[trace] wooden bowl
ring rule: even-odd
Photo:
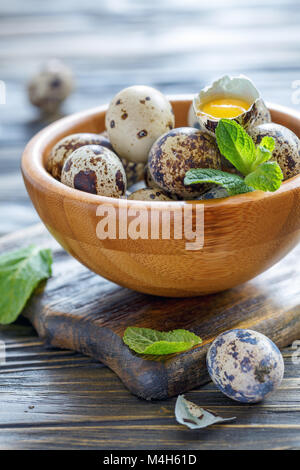
[[[27,190],[40,217],[53,236],[70,254],[94,272],[120,285],[145,293],[166,296],[191,296],[218,292],[240,284],[256,276],[276,263],[296,245],[300,237],[300,174],[283,183],[281,188],[273,194],[257,191],[220,200],[189,202],[153,202],[129,201],[97,196],[70,188],[55,180],[45,169],[45,163],[50,150],[57,141],[69,134],[81,132],[102,132],[106,128],[104,123],[106,106],[102,106],[66,117],[45,128],[28,143],[22,158],[22,171]],[[123,239],[117,235],[116,239],[98,239],[96,230],[101,217],[95,212],[109,204],[115,211],[118,223],[121,214],[129,214],[129,221],[133,220],[132,211],[143,208],[149,225],[150,209],[157,211],[160,217],[170,214],[171,226],[171,239],[164,239],[160,233],[159,239]],[[172,235],[175,218],[174,214],[182,214],[188,205],[192,206],[192,220],[195,224],[196,207],[201,204],[204,208],[204,247],[198,250],[186,250],[186,239],[177,239]],[[273,120],[288,127],[300,137],[300,113],[277,105],[269,105]],[[176,118],[176,127],[186,126],[187,116],[192,97],[178,96],[171,99]]]

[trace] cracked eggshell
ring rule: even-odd
[[[148,165],[151,176],[156,184],[165,191],[187,199],[192,199],[202,194],[212,187],[212,185],[202,184],[184,186],[184,178],[187,171],[194,168],[208,168],[221,169],[221,156],[217,146],[215,137],[205,131],[187,127],[173,129],[160,137],[154,144],[151,149],[149,154]]]
[[[103,196],[120,198],[125,195],[127,187],[125,171],[121,162],[117,155],[105,147],[98,145],[89,145],[78,148],[70,155],[65,162],[62,171],[61,178],[61,182],[75,189],[86,192]]]
[[[127,198],[130,200],[151,201],[171,201],[173,200],[169,198],[167,194],[165,194],[162,190],[158,189],[152,189],[144,188],[131,193],[131,195]]]
[[[112,150],[112,147],[108,139],[104,136],[99,134],[87,133],[77,133],[65,137],[58,142],[56,144],[51,151],[48,158],[47,165],[47,171],[52,174],[53,177],[59,180],[61,179],[61,173],[64,163],[68,157],[73,152],[77,149],[83,146],[90,145],[100,145]]]
[[[223,333],[216,338],[209,348],[207,355],[207,366],[210,377],[218,388],[226,395],[236,401],[247,403],[253,403],[261,401],[264,397],[277,388],[281,383],[284,373],[284,362],[281,354],[278,348],[269,338],[258,332],[248,329],[234,329]]]
[[[284,180],[288,179],[300,173],[300,140],[291,130],[281,125],[273,123],[264,124],[251,128],[249,133],[256,145],[259,145],[263,137],[268,136],[272,137],[275,142],[275,148],[272,154],[271,160],[276,161],[281,168],[284,176]]]
[[[114,97],[110,104],[106,114],[106,126],[109,138],[116,153],[121,157],[133,162],[141,162],[146,163],[149,151],[153,143],[158,137],[174,127],[175,119],[171,104],[164,95],[157,90],[147,86],[132,86],[121,91]]]
[[[198,121],[198,119],[194,110],[194,108],[193,101],[189,109],[187,119],[187,123],[189,127],[193,127],[199,129],[200,129],[200,125]]]
[[[271,118],[270,113],[267,107],[253,83],[250,79],[245,76],[241,75],[237,77],[232,77],[225,75],[204,89],[194,98],[193,103],[194,111],[199,123],[200,129],[204,129],[214,133],[220,119],[204,113],[201,109],[202,105],[216,98],[233,97],[243,99],[249,102],[251,105],[247,111],[234,118],[232,118],[247,130],[253,126],[271,122]]]

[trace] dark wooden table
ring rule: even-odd
[[[122,87],[132,84],[151,84],[166,93],[195,93],[205,84],[224,73],[248,74],[261,90],[266,100],[297,107],[297,103],[292,103],[292,82],[300,79],[300,10],[298,0],[277,1],[267,0],[213,2],[212,6],[198,0],[181,2],[162,0],[143,1],[125,0],[61,2],[57,0],[42,2],[16,0],[0,4],[0,80],[6,81],[7,103],[0,106],[0,234],[4,235],[37,222],[37,217],[26,194],[19,171],[20,157],[25,144],[33,134],[46,124],[27,102],[24,84],[45,58],[59,57],[73,68],[78,87],[63,109],[68,113],[106,102]],[[175,399],[162,402],[146,402],[131,395],[112,372],[101,364],[76,353],[45,348],[25,319],[20,319],[17,324],[0,328],[0,339],[6,343],[6,364],[0,366],[0,449],[52,449],[63,448],[84,449],[247,449],[300,449],[300,368],[292,359],[293,349],[287,348],[283,351],[286,371],[282,386],[262,404],[251,406],[239,405],[226,398],[210,384],[188,393],[187,397],[216,411],[228,410],[238,418],[235,422],[200,431],[191,431],[177,424],[174,418]]]

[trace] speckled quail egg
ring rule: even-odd
[[[63,138],[54,146],[49,155],[47,163],[47,169],[56,179],[60,180],[62,168],[66,160],[71,153],[77,149],[83,146],[90,145],[100,145],[112,150],[112,147],[109,141],[105,136],[97,134],[89,133],[80,133],[76,134],[72,134]]]
[[[294,176],[300,173],[300,140],[291,130],[281,125],[273,123],[264,124],[251,128],[249,134],[258,146],[264,136],[268,136],[273,137],[275,144],[275,148],[272,154],[271,160],[277,161],[282,170],[285,180]]]
[[[125,195],[127,186],[125,171],[121,162],[117,155],[107,148],[99,145],[88,145],[79,148],[72,153],[66,160],[63,167],[61,177],[61,182],[66,185],[79,190],[98,195],[119,198]]]
[[[233,119],[241,125],[247,130],[253,126],[270,122],[271,118],[270,113],[258,91],[250,79],[242,75],[236,77],[232,77],[225,75],[216,81],[211,85],[205,88],[194,98],[193,103],[194,111],[199,123],[200,129],[205,129],[213,133],[221,118]]]
[[[69,67],[57,60],[52,60],[47,62],[40,72],[33,76],[28,85],[28,93],[30,102],[35,106],[39,108],[44,112],[49,114],[57,112],[62,103],[71,93],[74,87],[74,83],[72,73]]]
[[[144,163],[131,162],[124,158],[121,159],[126,174],[128,187],[130,187],[143,179],[144,173],[144,167],[145,167]]]
[[[166,133],[157,140],[152,147],[149,154],[148,164],[150,173],[155,183],[163,190],[187,199],[192,199],[200,195],[210,189],[212,185],[203,184],[184,186],[184,178],[187,171],[193,168],[208,168],[221,169],[221,156],[217,146],[215,137],[205,131],[187,127],[175,129]]]
[[[171,201],[173,200],[169,198],[167,194],[165,194],[162,190],[156,189],[150,189],[144,188],[131,193],[131,195],[127,198],[130,200],[151,201]]]
[[[252,403],[261,401],[264,397],[277,388],[281,383],[284,373],[284,362],[281,354],[278,348],[269,338],[258,332],[248,329],[234,329],[223,333],[216,338],[209,348],[207,355],[207,364],[209,375],[217,387],[226,395],[236,401],[247,403]]]
[[[200,196],[197,200],[207,200],[223,198],[229,197],[229,195],[225,188],[224,188],[220,186],[218,186],[211,188],[211,189]]]
[[[149,167],[147,164],[144,168],[144,181],[147,188],[159,188],[159,187],[155,182],[150,172]]]
[[[146,163],[149,151],[152,145],[157,138],[168,130],[173,129],[175,121],[172,106],[165,96],[156,89],[146,86],[132,86],[121,91],[114,97],[110,104],[106,114],[106,125],[109,138],[116,153],[121,157],[133,162],[142,162]]]

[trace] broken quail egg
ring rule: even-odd
[[[282,380],[284,372],[284,362],[281,354],[278,348],[269,338],[262,334],[249,329],[233,329],[220,334],[211,345],[207,354],[207,366],[210,377],[218,388],[226,395],[232,399],[240,402],[249,403],[259,402],[267,395],[278,387]]]
[[[162,190],[156,189],[157,190],[153,189],[144,188],[131,193],[131,195],[127,198],[130,200],[151,201],[171,201],[173,200],[169,198],[167,194],[165,194]]]
[[[35,106],[41,109],[45,113],[49,113],[49,114],[57,112],[62,103],[71,93],[74,87],[72,72],[69,67],[57,60],[51,60],[34,76],[32,78],[28,84],[28,93],[30,102]]]
[[[112,150],[112,147],[109,141],[105,136],[91,133],[79,133],[77,134],[72,134],[63,138],[58,142],[56,144],[51,151],[47,163],[47,169],[56,179],[60,180],[61,176],[61,172],[65,161],[72,152],[79,148],[83,146],[90,145],[100,145]]]
[[[152,147],[149,154],[148,165],[151,176],[156,184],[163,190],[187,199],[192,199],[200,195],[210,189],[212,185],[202,184],[184,186],[184,178],[187,171],[193,168],[208,168],[221,169],[221,156],[217,146],[215,137],[205,131],[187,127],[175,129],[166,133],[157,140]]]
[[[193,107],[201,129],[205,129],[211,132],[214,132],[219,120],[223,118],[233,119],[241,125],[247,130],[253,126],[265,123],[269,123],[271,120],[270,113],[256,88],[250,79],[242,75],[236,77],[232,77],[225,75],[211,85],[203,89],[193,100]]]
[[[88,145],[79,148],[69,155],[64,164],[61,175],[61,182],[66,185],[79,190],[98,195],[119,198],[125,195],[127,186],[125,172],[122,164],[117,155],[107,148],[99,145]]]
[[[291,130],[281,125],[273,123],[264,124],[250,128],[249,134],[253,139],[255,144],[259,145],[263,137],[268,136],[272,137],[275,142],[275,148],[273,151],[271,160],[277,161],[282,170],[285,180],[294,176],[300,173],[300,140]]]
[[[194,106],[192,101],[192,104],[191,104],[188,112],[187,121],[189,127],[193,127],[199,129],[200,129],[200,125],[198,119],[194,110]]]
[[[121,157],[133,162],[146,162],[148,157],[149,150],[156,139],[161,135],[174,127],[175,120],[171,104],[164,95],[157,90],[147,86],[132,86],[121,91],[114,97],[110,104],[106,114],[106,126],[109,138],[116,153]]]

